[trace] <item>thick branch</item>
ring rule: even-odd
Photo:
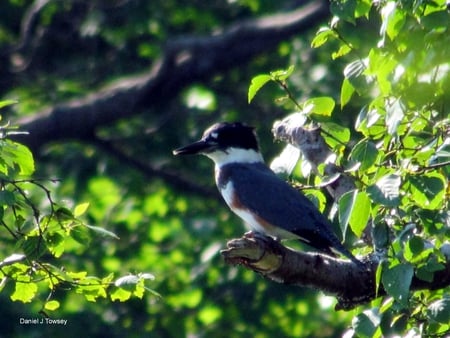
[[[242,238],[230,240],[227,244],[227,249],[221,252],[228,264],[240,264],[274,281],[285,284],[292,284],[317,289],[337,298],[338,302],[336,309],[348,310],[386,294],[385,290],[381,289],[376,292],[375,283],[375,276],[378,262],[369,260],[365,262],[367,269],[363,270],[353,262],[338,259],[317,253],[310,253],[295,251],[285,247],[271,238],[255,233],[247,233]],[[411,290],[444,288],[450,284],[450,260],[448,260],[444,270],[436,271],[433,282],[427,282],[414,277],[411,286]]]
[[[49,108],[31,117],[17,122],[23,130],[29,131],[30,135],[16,137],[36,152],[46,143],[64,139],[83,139],[91,137],[99,127],[111,124],[120,119],[132,117],[145,110],[155,108],[173,98],[184,87],[194,82],[211,77],[215,74],[246,63],[255,56],[272,49],[281,41],[310,28],[312,24],[328,17],[328,4],[323,1],[314,1],[304,7],[286,14],[281,14],[236,24],[219,34],[206,37],[184,37],[170,42],[166,47],[162,57],[157,61],[149,72],[138,76],[125,78],[115,85],[105,88],[86,97],[78,99]]]

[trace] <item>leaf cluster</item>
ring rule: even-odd
[[[344,234],[350,229],[355,237],[364,239],[369,246],[359,250],[364,253],[371,247],[381,258],[376,283],[378,289],[384,289],[388,296],[379,299],[354,318],[352,331],[355,336],[376,337],[399,334],[443,335],[450,330],[449,306],[447,290],[414,292],[410,289],[413,278],[430,282],[434,280],[434,273],[443,269],[449,258],[447,249],[450,232],[449,214],[450,138],[449,100],[450,70],[448,59],[450,52],[450,15],[445,1],[385,1],[377,2],[349,0],[332,2],[331,9],[334,16],[328,26],[320,28],[312,41],[312,47],[338,46],[331,54],[332,59],[346,59],[339,98],[317,97],[298,103],[288,84],[288,77],[294,72],[292,68],[254,77],[249,89],[248,97],[250,102],[262,86],[271,81],[277,83],[286,93],[285,99],[289,100],[304,117],[305,123],[320,125],[323,137],[336,156],[335,162],[345,174],[353,178],[355,187],[340,197],[335,206],[335,211]],[[379,33],[370,48],[360,49],[348,32],[348,26],[357,27],[370,17],[377,16],[380,22]],[[347,127],[333,121],[346,114],[354,115],[354,125]],[[315,179],[315,184],[320,185],[327,179],[322,171]],[[358,113],[353,114],[351,105],[355,100],[361,107]],[[339,102],[340,110],[335,109],[335,101]],[[323,195],[314,193],[316,199]]]
[[[110,274],[105,277],[90,275],[86,269],[76,269],[66,257],[84,254],[92,242],[100,237],[118,238],[115,234],[101,227],[86,224],[82,219],[90,203],[81,203],[70,209],[57,203],[53,198],[51,191],[46,185],[57,181],[33,179],[35,168],[34,158],[27,147],[8,138],[12,134],[17,134],[16,128],[6,125],[0,128],[0,214],[1,240],[4,244],[0,249],[2,258],[0,262],[0,291],[9,295],[11,300],[28,303],[39,298],[43,299],[41,312],[58,310],[60,303],[53,295],[60,290],[71,290],[84,296],[87,301],[96,302],[98,298],[108,297],[112,300],[126,301],[133,296],[142,298],[145,290],[150,290],[144,284],[145,280],[153,279],[152,274],[144,273],[117,278],[114,282],[114,275]]]

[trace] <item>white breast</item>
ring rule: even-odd
[[[264,226],[258,222],[258,221],[250,211],[244,207],[240,208],[236,208],[233,193],[234,189],[233,185],[230,180],[221,191],[221,193],[225,201],[232,211],[242,219],[246,224],[250,230],[268,235],[280,239],[284,239],[297,238],[299,237],[292,233],[281,228],[267,225]]]

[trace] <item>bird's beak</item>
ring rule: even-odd
[[[212,150],[216,147],[216,144],[214,144],[204,140],[200,140],[198,141],[183,147],[173,150],[173,154],[176,155],[188,155],[193,154],[206,153]]]

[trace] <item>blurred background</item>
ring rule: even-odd
[[[353,314],[333,311],[334,300],[312,290],[277,284],[243,268],[226,266],[219,253],[229,239],[241,236],[244,231],[243,223],[226,208],[214,186],[212,163],[207,158],[173,157],[172,150],[199,138],[205,128],[215,122],[239,120],[256,127],[266,160],[271,160],[285,145],[273,142],[271,131],[273,122],[295,111],[292,103],[278,98],[286,94],[274,84],[266,85],[248,105],[247,93],[252,76],[295,65],[295,70],[288,85],[298,101],[317,95],[339,98],[343,64],[348,60],[330,60],[332,45],[318,50],[309,46],[318,29],[329,22],[328,4],[316,0],[309,9],[307,22],[301,20],[303,1],[233,0],[200,1],[160,0],[48,1],[2,0],[0,7],[0,99],[18,102],[2,110],[3,123],[9,121],[31,134],[17,138],[32,149],[36,163],[36,177],[58,179],[57,183],[47,182],[54,199],[72,205],[90,202],[85,218],[87,223],[113,231],[120,239],[97,237],[89,246],[64,254],[58,264],[101,276],[146,272],[156,277],[145,284],[161,296],[150,293],[123,303],[106,299],[89,302],[83,296],[62,288],[53,295],[62,305],[49,316],[68,320],[67,326],[49,325],[18,325],[19,318],[37,318],[47,293],[43,292],[30,303],[11,302],[7,292],[0,293],[1,336],[22,337],[60,336],[115,337],[338,337],[345,331]],[[352,42],[361,49],[374,31],[369,20]],[[336,116],[340,124],[349,124],[354,114],[350,105],[345,116]],[[265,17],[266,32],[252,20]],[[1,249],[2,257],[10,254]],[[281,20],[273,15],[284,15]]]

